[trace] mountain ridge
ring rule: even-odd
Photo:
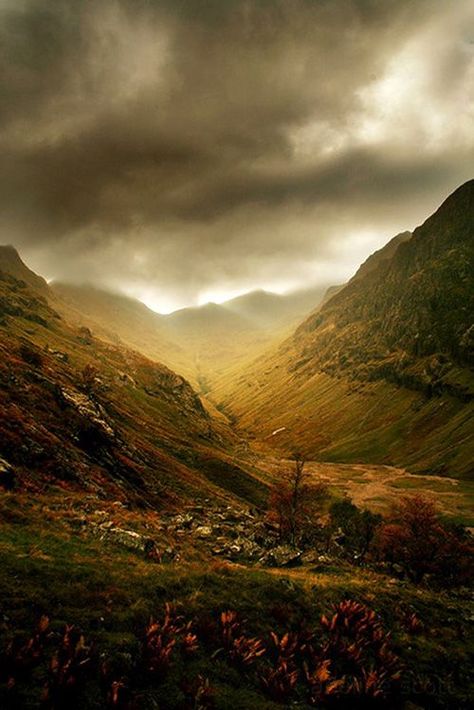
[[[46,280],[34,272],[25,264],[16,248],[12,245],[0,245],[0,270],[9,273],[19,280],[23,281],[36,291],[45,294],[49,293],[49,288]]]
[[[217,394],[221,406],[239,421],[241,427],[251,435],[264,439],[273,431],[283,427],[279,440],[286,451],[305,445],[311,455],[344,461],[365,460],[412,466],[418,470],[470,476],[474,450],[474,438],[472,430],[474,375],[472,371],[474,294],[473,205],[474,180],[458,188],[408,239],[402,239],[389,259],[379,259],[376,267],[351,280],[305,320],[287,340],[235,376],[234,381],[221,386]]]
[[[265,487],[236,462],[232,452],[239,441],[225,421],[210,414],[198,394],[183,376],[127,347],[100,339],[88,327],[70,323],[53,306],[55,299],[41,295],[22,279],[0,268],[0,460],[14,472],[16,485],[23,490],[36,492],[52,486],[87,491],[92,494],[147,507],[174,507],[204,494],[215,500],[242,500],[254,504],[263,499]]]

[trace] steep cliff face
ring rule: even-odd
[[[313,453],[350,460],[360,456],[468,476],[474,455],[474,428],[471,417],[474,398],[474,225],[473,221],[474,181],[470,181],[454,192],[429,219],[410,236],[403,234],[388,244],[383,258],[383,249],[364,264],[353,279],[301,324],[291,338],[241,373],[222,394],[222,404],[248,428],[260,437],[283,425],[289,433],[280,438],[289,447],[295,441]]]

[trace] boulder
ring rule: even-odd
[[[105,538],[110,541],[118,544],[129,549],[133,549],[148,552],[149,540],[142,535],[133,531],[115,527],[111,527],[106,530]]]
[[[63,402],[76,410],[78,414],[98,431],[102,433],[105,438],[109,439],[113,439],[115,435],[114,431],[108,422],[104,408],[98,403],[94,401],[86,394],[73,389],[61,388],[60,392],[60,396]]]
[[[172,523],[177,527],[185,529],[190,529],[194,521],[194,517],[190,512],[185,514],[179,514],[174,517]]]
[[[11,490],[14,488],[16,481],[16,475],[14,469],[4,458],[0,457],[0,486],[6,490]]]
[[[269,551],[259,559],[259,562],[264,565],[270,567],[292,567],[301,565],[301,561],[302,551],[287,545],[281,545],[274,548]]]
[[[151,538],[131,530],[123,529],[115,526],[109,521],[101,524],[91,523],[91,532],[99,537],[101,541],[108,542],[124,547],[128,549],[143,552],[150,557],[157,552],[157,556],[160,556],[156,549],[156,542]]]
[[[210,538],[213,534],[213,528],[209,525],[203,525],[196,528],[195,533],[199,538]]]

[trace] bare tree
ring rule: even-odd
[[[296,546],[305,532],[313,526],[322,500],[327,494],[326,486],[321,483],[311,483],[305,469],[306,457],[299,452],[295,452],[292,458],[294,465],[289,469],[285,469],[272,487],[270,494],[269,507],[269,515],[278,525],[280,540],[289,542],[292,546]]]

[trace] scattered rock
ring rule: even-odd
[[[51,348],[47,347],[47,352],[59,360],[63,362],[69,362],[69,357],[68,353],[54,349],[49,349]]]
[[[185,514],[180,514],[174,517],[172,523],[176,526],[185,529],[190,529],[194,521],[194,516],[189,513]]]
[[[122,385],[129,385],[133,387],[134,389],[136,386],[136,382],[132,376],[125,372],[118,372],[116,379],[117,382]]]

